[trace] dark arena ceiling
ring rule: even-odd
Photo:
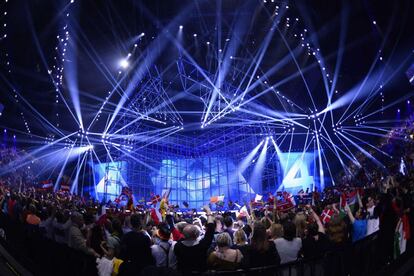
[[[225,132],[229,136],[238,128],[253,135],[272,136],[283,151],[300,151],[309,147],[323,149],[349,162],[353,153],[373,148],[394,128],[400,126],[411,113],[410,102],[414,91],[405,72],[414,61],[413,1],[260,1],[232,0],[212,1],[156,0],[141,1],[77,0],[73,1],[17,0],[1,2],[0,49],[1,61],[0,102],[4,107],[0,121],[1,127],[15,134],[20,145],[35,150],[46,142],[62,146],[91,144],[105,154],[104,142],[121,140],[162,143],[172,136],[181,139],[201,139],[192,146],[205,145],[205,141],[219,139]]]

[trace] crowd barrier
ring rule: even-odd
[[[32,227],[12,220],[7,216],[1,213],[0,218],[0,227],[4,229],[6,234],[6,240],[0,238],[1,243],[20,264],[29,270],[35,275],[97,275],[96,264],[94,257],[72,249],[65,245],[50,240],[42,236],[37,227]],[[340,250],[326,253],[323,258],[298,260],[294,262],[278,266],[259,267],[234,271],[208,271],[203,273],[203,275],[220,275],[224,276],[237,275],[260,275],[293,276],[356,275],[374,275],[382,267],[381,263],[381,247],[379,243],[377,233],[375,233],[359,241]]]

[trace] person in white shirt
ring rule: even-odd
[[[287,222],[283,224],[283,237],[275,239],[274,241],[281,260],[281,264],[291,262],[297,260],[299,252],[302,246],[302,240],[296,236],[296,229],[295,225],[291,222]]]

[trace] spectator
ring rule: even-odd
[[[362,208],[362,204],[360,204],[360,208],[356,211],[355,216],[352,213],[352,212],[347,204],[346,207],[346,211],[352,225],[352,242],[355,242],[365,237],[367,232],[367,224],[366,213]]]
[[[275,240],[278,238],[284,237],[283,236],[283,228],[281,224],[277,223],[272,223],[270,227],[269,232],[270,239],[274,241]]]
[[[86,239],[83,234],[82,235],[81,229],[84,224],[83,215],[77,212],[74,212],[71,217],[72,222],[73,222],[70,228],[69,233],[69,247],[82,251],[87,254],[92,255],[96,257],[100,257],[98,253],[95,252],[92,248],[88,247],[86,243]]]
[[[379,231],[379,208],[376,208],[374,199],[371,197],[369,197],[368,196],[366,205],[368,218],[367,225],[367,231],[366,236],[370,235],[375,232]]]
[[[268,240],[267,237],[266,230],[263,224],[259,222],[255,222],[253,227],[253,231],[250,245],[247,251],[247,256],[244,256],[248,259],[246,262],[247,266],[252,267],[256,267],[270,265],[280,265],[280,257],[276,249],[274,242]]]
[[[329,241],[325,233],[325,229],[317,214],[314,212],[310,206],[307,206],[308,209],[314,220],[315,221],[307,225],[307,233],[305,237],[302,242],[302,250],[304,258],[311,258],[320,257],[328,251],[329,247]]]
[[[234,242],[234,246],[239,247],[243,247],[247,245],[248,243],[247,235],[246,234],[243,229],[238,229],[235,233],[234,231],[234,236],[233,240]]]
[[[232,215],[228,215],[224,217],[223,221],[225,228],[224,232],[227,232],[230,236],[232,240],[233,238],[234,233],[233,224],[234,222],[232,217],[230,216]]]
[[[41,221],[39,217],[36,214],[36,208],[32,203],[29,207],[29,213],[26,218],[26,223],[30,225],[39,225]]]
[[[347,230],[347,226],[343,220],[339,215],[334,215],[331,219],[327,225],[328,225],[327,230],[328,237],[331,243],[332,244],[330,244],[333,250],[338,249],[340,249],[347,244],[348,240]]]
[[[172,253],[171,259],[176,259],[176,266],[177,270],[184,272],[197,271],[204,271],[207,267],[206,261],[207,257],[207,252],[212,242],[214,235],[215,228],[213,223],[214,219],[209,207],[205,207],[208,220],[207,219],[206,230],[204,236],[201,240],[198,239],[200,235],[200,230],[197,226],[191,225],[187,225],[183,230],[184,239],[177,242],[174,246]],[[170,262],[170,266],[174,266],[174,262]]]
[[[53,222],[54,232],[54,239],[59,243],[61,243],[68,244],[69,240],[69,230],[72,224],[72,220],[70,218],[70,214],[68,210],[64,210],[62,214],[62,212],[57,212],[56,216]]]
[[[281,260],[281,264],[294,261],[298,259],[299,252],[302,246],[302,240],[296,236],[296,227],[292,222],[288,221],[283,224],[283,237],[275,239],[274,241]]]
[[[306,217],[304,213],[302,212],[300,212],[296,214],[294,219],[293,221],[295,225],[296,229],[296,237],[298,237],[302,239],[305,237],[306,221]]]
[[[158,229],[155,234],[153,240],[154,240],[154,244],[151,248],[153,257],[154,257],[155,261],[157,267],[169,267],[169,253],[171,246],[172,242],[171,241],[171,230],[168,224],[163,222],[158,225]]]
[[[243,256],[240,250],[231,248],[232,245],[231,238],[228,232],[224,232],[219,234],[216,238],[217,247],[215,251],[210,254],[207,261],[209,268],[216,270],[234,270],[238,269],[243,258]]]
[[[148,266],[154,265],[155,261],[152,255],[151,250],[151,240],[149,236],[146,232],[142,230],[141,217],[137,214],[133,214],[130,218],[132,229],[133,230],[124,235],[121,241],[121,249],[120,258],[124,261],[121,265],[119,269],[119,275],[135,275],[139,274],[142,269]]]

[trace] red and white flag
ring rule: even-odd
[[[46,189],[44,190],[52,189],[53,187],[53,181],[51,180],[44,180],[46,181],[42,181],[41,184],[41,189]]]

